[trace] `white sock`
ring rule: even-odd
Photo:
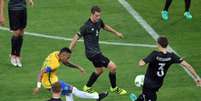
[[[98,99],[99,97],[98,93],[92,93],[92,94],[82,91],[79,90],[75,87],[73,87],[72,94],[78,97],[88,99]]]
[[[73,101],[73,94],[68,94],[70,95],[66,96],[66,101]]]

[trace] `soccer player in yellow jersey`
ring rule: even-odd
[[[48,56],[45,60],[41,69],[38,75],[37,87],[34,89],[33,93],[36,94],[38,93],[42,83],[43,87],[49,90],[52,90],[52,85],[56,83],[57,82],[59,82],[61,85],[62,90],[61,95],[62,95],[66,96],[66,100],[71,101],[73,101],[73,95],[77,96],[81,98],[84,98],[95,99],[98,101],[99,101],[108,95],[108,93],[106,92],[98,94],[98,93],[91,94],[78,90],[77,88],[70,85],[64,82],[59,80],[56,74],[57,71],[61,63],[71,68],[74,68],[80,70],[81,73],[83,73],[85,72],[83,68],[81,66],[74,64],[69,61],[69,59],[71,56],[71,50],[68,48],[65,47],[60,50],[61,51],[56,51],[49,54]]]
[[[38,77],[38,84],[36,85],[40,85],[41,82],[44,87],[44,88],[49,89],[51,88],[51,84],[52,84],[58,81],[58,77],[57,77],[56,73],[61,64],[63,64],[69,67],[74,68],[80,70],[81,73],[84,73],[84,69],[80,66],[72,63],[69,61],[69,59],[71,55],[71,50],[67,48],[63,48],[59,51],[56,51],[49,54],[47,58],[46,58],[40,71]],[[38,88],[40,88],[39,86]]]

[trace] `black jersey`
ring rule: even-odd
[[[102,27],[103,28],[104,28],[104,24],[102,20],[101,19],[95,23],[93,23],[89,18],[89,21],[88,19],[86,23],[85,21],[85,24],[80,28],[80,32],[78,32],[78,36],[81,37],[83,36],[84,39],[85,49],[86,56],[90,58],[96,55],[101,53],[100,47],[99,44],[99,33]]]
[[[168,70],[171,65],[175,63],[181,63],[183,61],[180,57],[173,53],[169,52],[168,52],[165,54],[161,52],[155,51],[152,52],[152,53],[145,58],[143,59],[145,63],[148,63],[148,66],[145,76],[144,86],[146,87],[153,88],[160,88],[162,86],[164,78],[165,77]]]

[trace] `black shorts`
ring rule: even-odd
[[[103,67],[107,67],[110,61],[108,58],[101,54],[98,54],[90,58],[88,58],[93,64],[96,68]]]
[[[27,10],[26,9],[24,10],[9,10],[8,12],[9,16],[9,20],[10,30],[14,31],[20,29],[24,29],[26,27],[27,23]]]

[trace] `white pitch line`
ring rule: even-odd
[[[100,41],[98,42],[101,44],[107,45],[122,46],[136,47],[140,47],[155,48],[156,46],[157,45],[144,44],[140,44],[126,43],[114,42]],[[71,38],[67,38],[58,36],[54,36],[45,34],[36,33],[28,32],[23,33],[26,35],[32,36],[45,38],[59,40],[71,41],[72,39]],[[0,27],[1,30],[9,31],[9,29],[4,27]],[[83,40],[79,40],[79,42],[83,42]]]
[[[145,21],[140,15],[127,1],[123,0],[118,0],[121,5],[127,10],[138,23],[143,27],[154,40],[158,40],[157,39],[159,36],[159,34]],[[189,71],[184,67],[182,66],[184,69],[188,74],[190,76],[195,80],[198,80],[194,77],[193,76],[190,72],[191,71]],[[173,52],[179,55],[174,49],[173,51],[173,47],[172,49],[170,45],[168,48],[168,49]],[[196,75],[198,79],[199,77],[200,79],[199,75]]]

